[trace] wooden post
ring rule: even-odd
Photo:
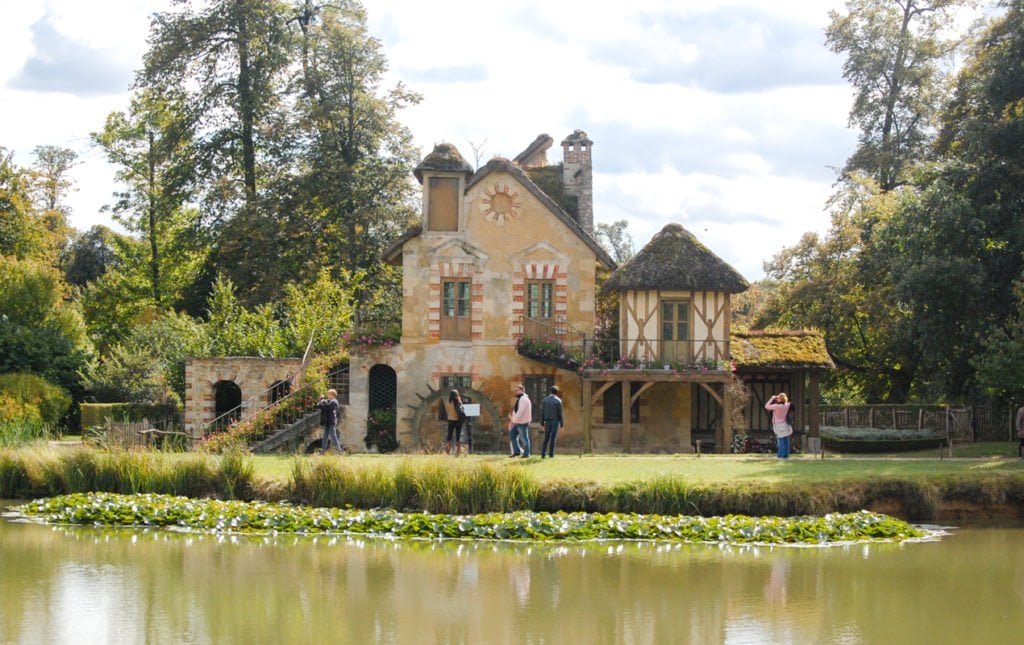
[[[733,435],[731,413],[731,400],[728,385],[728,383],[723,383],[722,388],[723,395],[722,400],[723,411],[722,420],[723,420],[722,427],[723,440],[719,453],[730,453]]]
[[[809,417],[809,437],[820,437],[820,376],[818,372],[811,372],[810,377],[810,387],[811,391]]]
[[[623,425],[622,444],[623,453],[631,453],[632,436],[631,403],[631,382],[627,381],[622,381],[621,385]]]
[[[583,453],[590,454],[592,451],[591,437],[592,417],[592,381],[584,379],[583,384],[583,430],[582,428],[583,436],[581,450],[581,457]]]

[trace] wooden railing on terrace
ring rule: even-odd
[[[517,351],[521,354],[568,369],[648,369],[682,371],[729,371],[729,340],[678,341],[664,342],[657,339],[611,339],[589,338],[583,333],[563,323],[548,323],[524,317],[521,322],[522,336],[517,345]]]

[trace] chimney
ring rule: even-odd
[[[576,130],[562,142],[563,152],[563,184],[566,192],[576,197],[578,206],[577,220],[580,225],[588,234],[593,235],[593,206],[592,165],[591,150],[593,143],[582,130]]]

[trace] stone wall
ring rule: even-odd
[[[296,378],[301,365],[301,358],[289,358],[223,357],[219,358],[188,358],[185,365],[185,431],[194,436],[200,436],[204,426],[215,418],[214,385],[222,380],[235,383],[241,390],[243,416],[269,404],[270,389],[276,382]]]

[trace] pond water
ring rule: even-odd
[[[641,543],[542,544],[373,540],[342,537],[230,537],[154,531],[55,527],[0,520],[0,643],[406,643],[1020,643],[1024,625],[1024,526],[957,529],[936,542],[815,548],[718,546]]]

